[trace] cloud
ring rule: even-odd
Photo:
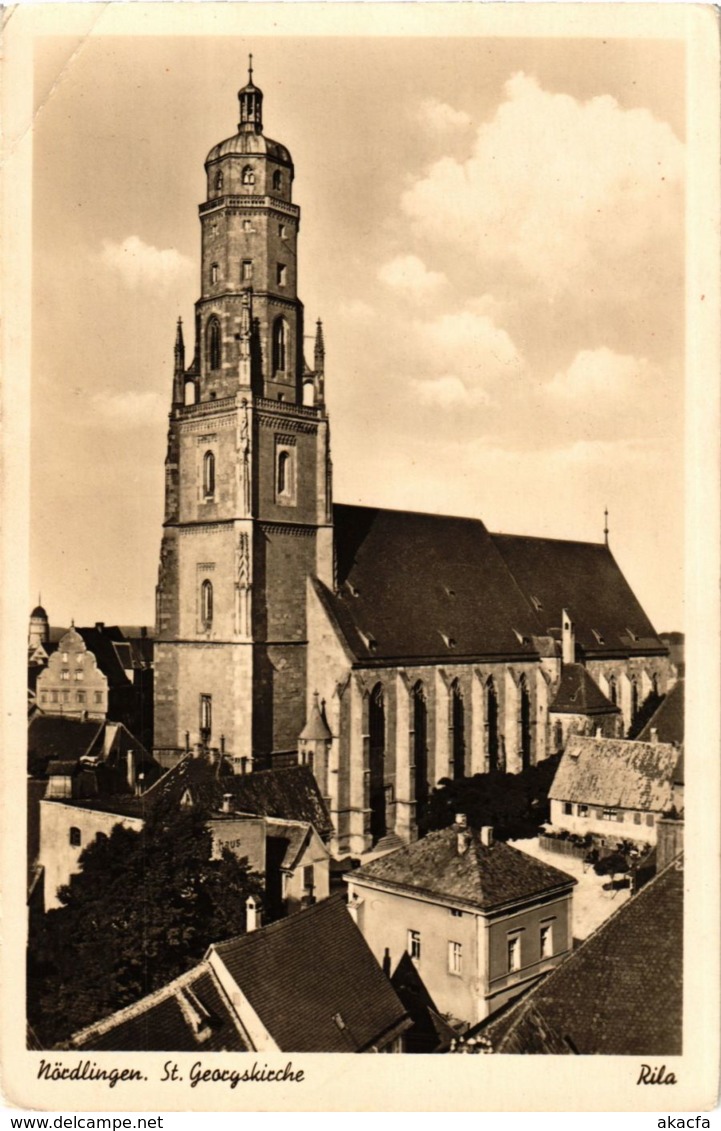
[[[504,263],[529,280],[543,284],[552,296],[582,290],[591,294],[621,280],[625,293],[643,294],[650,283],[658,288],[680,264],[678,252],[683,211],[681,204],[684,149],[670,127],[644,109],[625,110],[609,95],[582,102],[568,95],[545,92],[533,78],[519,72],[506,83],[504,97],[493,118],[479,127],[471,155],[464,161],[447,155],[432,165],[402,196],[402,207],[412,221],[417,237],[427,237],[451,255],[477,255],[482,263]],[[676,245],[676,255],[668,257],[669,243]]]
[[[435,98],[429,98],[421,102],[418,113],[419,120],[425,125],[439,131],[464,129],[471,125],[472,119],[470,115],[463,111],[459,111]]]
[[[130,235],[121,244],[104,238],[100,258],[103,264],[119,274],[126,286],[132,289],[147,286],[159,287],[164,290],[193,271],[194,267],[191,261],[173,248],[159,249],[146,243],[136,235]]]
[[[141,392],[130,390],[120,393],[110,394],[96,393],[92,399],[93,413],[95,417],[100,416],[104,423],[120,429],[142,426],[156,428],[167,412],[169,406],[168,399],[162,397],[159,393],[149,390]]]
[[[340,304],[339,311],[341,315],[351,320],[362,322],[366,322],[370,320],[375,316],[375,312],[372,306],[359,298],[346,302]]]
[[[378,272],[378,279],[391,288],[418,299],[427,298],[437,293],[447,282],[445,275],[435,271],[428,270],[422,260],[414,255],[400,255],[382,265]]]
[[[421,402],[426,405],[434,405],[442,408],[449,409],[478,404],[487,403],[489,399],[488,395],[482,387],[468,388],[458,376],[448,374],[436,378],[428,379],[412,379],[412,386],[417,393]]]
[[[658,375],[657,369],[644,358],[618,354],[607,348],[603,347],[595,350],[583,350],[578,352],[568,367],[555,373],[547,389],[561,401],[604,401],[614,407],[621,401],[639,396],[645,386]]]

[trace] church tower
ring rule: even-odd
[[[177,328],[165,474],[165,510],[156,601],[155,749],[163,764],[173,764],[188,746],[199,742],[224,749],[238,770],[271,763],[272,757],[295,751],[306,713],[306,580],[310,574],[332,582],[331,492],[328,419],[324,402],[324,342],[320,321],[316,328],[313,370],[305,364],[303,307],[297,295],[299,208],[292,200],[293,162],[288,149],[263,134],[263,92],[253,83],[252,56],[248,84],[239,91],[240,117],[237,134],[213,147],[206,160],[207,198],[200,206],[201,244],[200,296],[195,305],[195,353],[187,369],[182,323]]]

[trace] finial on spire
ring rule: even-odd
[[[249,83],[252,84],[253,78],[252,79],[253,73],[253,57],[252,53],[249,53],[249,62],[248,67]]]
[[[238,93],[240,105],[240,120],[238,126],[239,132],[249,132],[262,133],[262,105],[263,95],[261,90],[254,85],[253,78],[253,57],[251,52],[249,56],[248,69],[248,83]]]
[[[607,506],[604,511],[604,541],[607,546],[609,542],[608,536],[609,534],[608,519],[609,514]]]
[[[322,376],[324,373],[324,366],[325,352],[322,320],[318,318],[316,324],[316,331],[314,349],[314,364],[315,372]]]

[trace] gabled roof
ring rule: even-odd
[[[334,830],[315,778],[308,766],[294,766],[238,775],[233,773],[227,761],[221,757],[214,764],[204,755],[197,758],[189,755],[170,770],[145,794],[143,799],[146,806],[164,800],[177,805],[187,795],[192,803],[212,811],[221,809],[224,793],[232,794],[231,806],[237,812],[273,817],[283,820],[306,822],[312,824],[321,836],[327,836]]]
[[[664,697],[654,713],[638,736],[639,741],[650,741],[652,728],[656,730],[658,740],[662,742],[674,743],[680,746],[684,741],[684,680],[680,679]]]
[[[619,709],[606,697],[583,665],[575,663],[563,665],[561,677],[555,696],[548,709],[555,713],[568,713],[587,716],[603,715],[619,713]]]
[[[430,833],[418,841],[373,860],[348,876],[352,883],[367,881],[413,893],[418,892],[434,896],[444,904],[463,903],[485,911],[561,888],[570,888],[577,882],[573,877],[501,841],[496,841],[489,846],[483,845],[477,832],[468,831],[470,842],[462,855],[458,850],[458,833],[453,827]]]
[[[596,654],[666,653],[606,545],[490,534],[480,520],[336,504],[333,511],[337,570],[336,592],[316,581],[315,590],[355,662],[377,663],[495,658],[534,658],[549,651],[549,636],[560,636],[561,611],[567,608],[576,624],[576,639],[583,649]],[[416,615],[420,603],[425,615]]]
[[[472,1031],[488,1038],[495,1053],[526,1053],[571,1052],[644,1057],[682,1054],[683,902],[683,857],[678,857],[610,917],[563,962],[533,987],[516,1005]]]
[[[561,610],[566,609],[574,622],[576,643],[583,652],[595,655],[667,653],[666,647],[660,639],[624,577],[607,545],[501,534],[496,534],[491,537],[522,592],[535,604],[546,632],[560,625]]]
[[[158,991],[73,1035],[70,1040],[72,1047],[97,1051],[150,1051],[189,1052],[248,1051],[250,1046],[209,965],[203,962]]]
[[[30,764],[35,768],[34,772],[51,761],[76,761],[84,755],[88,755],[95,751],[99,753],[100,739],[104,726],[103,721],[73,719],[60,716],[52,716],[39,714],[30,721],[28,729],[28,753]]]
[[[668,744],[581,736],[571,736],[555,775],[549,794],[550,799],[648,812],[662,812],[671,806],[673,793],[672,784],[679,753],[678,749]]]
[[[333,506],[337,571],[337,591],[333,595],[326,588],[324,596],[352,653],[360,660],[450,659],[461,657],[536,655],[529,636],[540,631],[533,610],[515,585],[484,524],[480,520],[360,507]],[[529,637],[527,645],[520,644],[516,632]],[[423,616],[418,615],[419,604],[423,606]]]
[[[410,1025],[406,1012],[340,897],[332,897],[275,923],[209,948],[209,961],[221,961],[275,1042],[283,1052],[365,1052],[385,1045]]]
[[[107,677],[109,689],[132,686],[124,668],[132,666],[130,647],[123,634],[117,626],[103,626],[103,628],[93,627],[81,627],[77,629],[87,648],[95,657],[98,669]]]

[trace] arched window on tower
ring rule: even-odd
[[[242,175],[242,184],[246,186],[250,186],[255,184],[255,176],[253,168],[251,165],[247,165],[243,168]]]
[[[282,176],[281,171],[277,170],[273,172],[272,182],[272,186],[274,191],[279,191],[282,187]]]
[[[277,487],[277,493],[280,495],[286,495],[290,493],[290,463],[291,457],[289,451],[281,451],[278,458]]]
[[[288,326],[286,321],[283,317],[278,317],[273,324],[272,351],[272,367],[274,372],[286,372],[287,362]]]
[[[635,722],[639,709],[639,692],[638,683],[635,677],[631,681],[631,726]]]
[[[465,774],[465,716],[463,696],[458,679],[454,679],[451,688],[451,747],[452,775],[454,779],[464,778]]]
[[[208,630],[212,627],[213,613],[213,590],[212,583],[207,579],[202,582],[201,589],[201,619],[204,630]]]
[[[499,746],[498,723],[498,701],[494,679],[490,676],[486,683],[485,695],[486,717],[486,742],[489,771],[499,770]]]
[[[222,191],[224,182],[223,177],[222,171],[218,171],[215,178],[215,190],[219,192]]]
[[[203,461],[203,493],[206,498],[212,497],[215,492],[215,455],[211,450],[205,453]]]
[[[207,336],[208,362],[210,370],[216,370],[220,368],[221,364],[221,337],[220,324],[217,318],[213,317],[208,323]]]

